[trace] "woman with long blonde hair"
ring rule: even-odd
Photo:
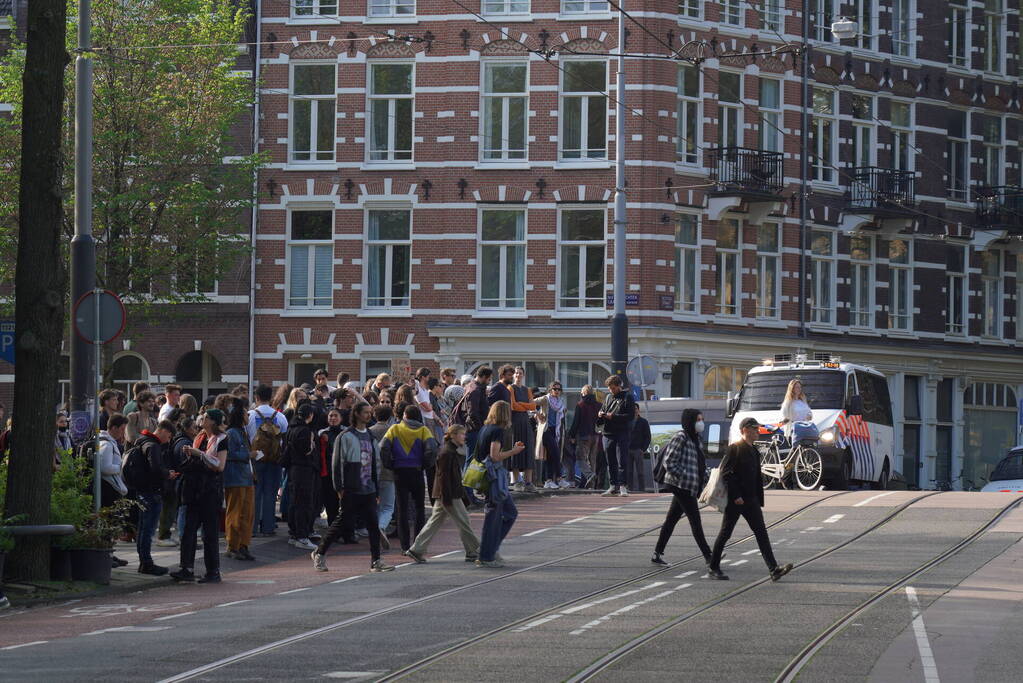
[[[789,382],[784,399],[781,406],[782,419],[781,423],[784,427],[786,435],[791,437],[794,422],[812,421],[812,413],[803,389],[802,381],[798,378],[794,378]]]

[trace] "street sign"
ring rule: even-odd
[[[122,332],[126,323],[126,312],[123,304],[118,296],[112,292],[104,290],[96,290],[85,294],[75,303],[73,310],[74,330],[79,337],[90,343],[106,344],[117,338]]]
[[[630,383],[634,386],[644,387],[652,385],[657,382],[658,370],[657,364],[654,359],[648,356],[639,356],[630,360],[627,366],[626,373]]]
[[[626,306],[639,306],[639,294],[633,293],[627,293],[625,296],[625,302]],[[614,306],[614,294],[606,294],[606,306]]]
[[[0,321],[0,359],[12,365],[15,363],[15,324],[13,320]]]

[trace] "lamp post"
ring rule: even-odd
[[[624,0],[619,3],[618,32],[618,51],[616,81],[616,184],[614,218],[614,258],[613,315],[611,340],[612,374],[619,376],[626,385],[628,384],[626,371],[628,360],[628,323],[625,311],[626,285],[626,245],[627,225],[626,221],[625,166],[625,119],[626,115],[625,98],[626,94],[625,81],[625,18],[623,10]]]

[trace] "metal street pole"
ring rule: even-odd
[[[809,153],[810,100],[809,79],[810,37],[809,0],[802,0],[802,31],[804,43],[801,58],[801,89],[802,104],[800,129],[802,153],[800,157],[800,200],[799,205],[800,267],[799,324],[799,336],[804,339],[807,335],[806,305],[807,301],[806,291],[807,271],[806,265],[809,180]]]
[[[96,277],[96,262],[95,243],[92,233],[92,141],[93,127],[92,112],[93,66],[88,53],[91,48],[91,0],[79,0],[78,53],[76,60],[75,137],[75,234],[71,242],[71,303],[77,302],[84,295],[94,289]],[[95,401],[98,387],[93,388],[93,369],[97,359],[99,346],[90,343],[76,334],[70,334],[70,402],[72,412],[87,410],[90,398]]]
[[[614,219],[614,312],[611,343],[612,357],[612,373],[620,377],[628,385],[626,371],[628,360],[628,323],[625,311],[626,285],[626,246],[627,224],[626,220],[625,167],[626,90],[625,85],[625,18],[623,10],[625,1],[619,2],[618,51],[616,82],[616,185]]]

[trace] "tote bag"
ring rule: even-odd
[[[698,502],[709,506],[723,512],[728,502],[727,490],[723,479],[720,474],[720,468],[714,468],[711,471],[706,485],[699,497]]]

